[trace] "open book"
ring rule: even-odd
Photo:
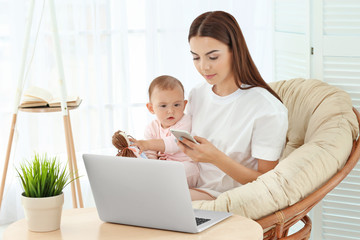
[[[21,101],[20,108],[33,107],[60,107],[61,105],[61,98],[59,97],[54,97],[52,93],[44,89],[38,87],[32,86],[25,91]],[[71,107],[75,107],[79,106],[82,100],[77,96],[67,96],[67,106]]]

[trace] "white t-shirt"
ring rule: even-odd
[[[215,94],[212,90],[212,86],[207,83],[204,83],[192,89],[189,95],[189,102],[187,106],[187,113],[192,116],[192,135],[206,138],[220,150],[231,158],[245,166],[252,169],[257,170],[257,161],[255,158],[272,161],[278,160],[284,147],[288,125],[287,109],[281,102],[265,89],[260,87],[256,87],[244,90],[240,89],[229,95],[222,97]],[[216,197],[223,192],[242,185],[213,165],[209,163],[199,163],[200,177],[197,187],[211,194]]]

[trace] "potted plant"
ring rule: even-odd
[[[21,180],[21,183],[24,190],[21,201],[24,208],[29,231],[44,232],[53,231],[59,229],[60,227],[62,208],[64,201],[63,189],[71,182],[70,175],[65,166],[63,167],[56,157],[49,157],[45,154],[42,156],[36,153],[31,161],[20,164],[20,168],[16,170]]]

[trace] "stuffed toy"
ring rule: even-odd
[[[130,138],[134,138],[125,133],[125,132],[119,130],[114,133],[112,137],[112,143],[118,150],[118,152],[116,156],[130,157],[137,158],[147,158],[145,154],[146,153],[138,153],[141,151],[135,146],[131,146],[132,142],[128,139]]]

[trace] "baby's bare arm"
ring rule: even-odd
[[[132,145],[137,147],[140,149],[140,153],[144,151],[150,150],[158,152],[164,152],[165,150],[165,144],[163,140],[161,139],[154,139],[144,140],[140,140],[132,139],[131,137],[130,141],[133,142]]]

